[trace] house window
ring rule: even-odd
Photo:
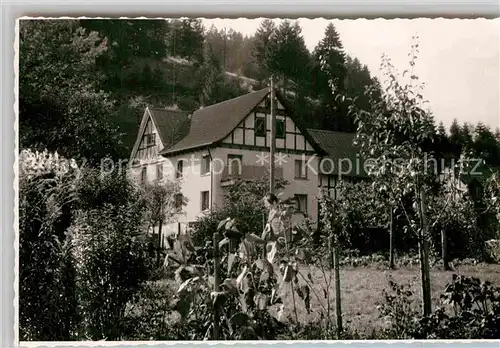
[[[163,179],[163,164],[157,164],[156,169],[156,175],[158,181],[159,179],[159,181]]]
[[[308,214],[307,213],[307,195],[303,194],[296,194],[295,197],[297,205],[297,210],[300,212]]]
[[[242,171],[242,155],[228,154],[227,164],[228,168],[228,174],[231,175],[240,175]]]
[[[210,159],[208,155],[204,155],[201,160],[201,175],[204,175],[210,172]]]
[[[278,119],[277,118],[275,127],[276,129],[276,138],[279,139],[284,139],[285,137],[285,124],[284,120]]]
[[[182,210],[183,202],[183,197],[182,193],[176,193],[174,196],[174,205],[176,212],[180,212]]]
[[[147,166],[143,166],[141,172],[141,183],[146,183],[147,177]]]
[[[176,174],[176,178],[182,178],[183,174],[183,160],[179,160],[177,163]]]
[[[144,136],[145,142],[145,146],[147,147],[156,145],[155,144],[155,134],[151,134],[147,134]]]
[[[295,178],[298,179],[307,179],[307,167],[302,159],[298,159],[300,160],[295,160]]]
[[[266,136],[266,125],[265,118],[263,117],[256,117],[255,122],[255,135],[258,136]]]
[[[204,211],[209,209],[209,191],[202,191],[201,194],[201,210]]]

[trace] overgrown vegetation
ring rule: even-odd
[[[235,32],[223,33],[212,28],[206,33],[198,20],[174,21],[26,21],[21,25],[20,56],[20,142],[21,146],[19,188],[20,336],[22,340],[134,340],[412,338],[499,338],[500,317],[499,288],[491,282],[459,274],[462,265],[486,261],[499,262],[500,187],[498,174],[500,141],[488,127],[452,124],[449,135],[440,124],[437,128],[431,113],[425,106],[420,83],[412,71],[419,45],[412,46],[409,71],[399,75],[386,57],[383,61],[387,81],[377,82],[360,62],[344,54],[341,41],[332,24],[312,54],[306,50],[299,23],[285,21],[277,27],[265,20],[253,38],[243,38]],[[152,241],[149,227],[170,221],[185,203],[177,184],[162,181],[142,188],[118,170],[103,176],[96,168],[104,157],[121,158],[131,143],[122,133],[136,134],[136,114],[148,103],[192,109],[244,93],[248,87],[227,78],[227,71],[247,74],[258,88],[272,72],[279,77],[279,86],[308,126],[357,132],[357,142],[364,155],[373,159],[369,172],[372,181],[338,186],[339,199],[320,194],[321,219],[318,230],[306,218],[299,224],[293,224],[294,206],[288,202],[268,198],[268,207],[262,201],[269,189],[267,177],[251,182],[239,181],[228,188],[225,203],[199,220],[194,229],[178,235],[170,250],[161,250],[161,233]],[[363,291],[351,284],[379,276],[389,267],[394,276],[417,267],[421,273],[418,287],[391,280],[382,295],[371,292],[368,300],[381,299],[379,310],[385,326],[353,325],[350,298]],[[465,175],[469,158],[483,159],[480,176]],[[433,273],[452,282],[442,289],[439,303],[435,298]],[[442,159],[450,169],[449,175],[439,175],[426,165]],[[253,57],[241,62],[225,49],[226,45],[243,57]],[[287,182],[277,182],[276,190],[286,187]]]
[[[124,173],[115,172],[102,177],[98,170],[78,165],[74,159],[69,160],[48,152],[34,152],[23,150],[20,157],[20,307],[20,337],[24,340],[120,339],[123,334],[124,317],[126,305],[149,277],[152,261],[148,254],[148,231],[147,196],[142,188],[129,180]]]
[[[349,278],[335,278],[331,245],[338,247],[338,277],[347,269],[365,268],[372,273],[387,267],[387,255],[364,257],[344,249],[350,240],[346,238],[351,228],[348,211],[341,207],[343,200],[332,201],[324,197],[326,218],[333,219],[324,231],[347,228],[340,238],[328,243],[332,235],[324,234],[325,242],[317,244],[314,232],[307,223],[295,226],[289,222],[294,207],[280,201],[268,210],[261,203],[259,183],[243,183],[238,188],[252,203],[262,207],[267,217],[263,233],[254,233],[254,226],[217,213],[220,219],[201,245],[192,242],[190,234],[180,234],[165,260],[163,278],[156,281],[151,271],[156,257],[149,256],[146,230],[151,216],[145,192],[122,176],[101,178],[96,172],[54,155],[24,151],[21,157],[20,198],[20,263],[21,267],[20,322],[21,338],[27,340],[136,339],[192,340],[214,338],[214,318],[218,318],[217,338],[225,339],[447,338],[498,338],[499,289],[490,283],[461,276],[453,276],[452,282],[443,292],[443,303],[429,315],[420,315],[416,292],[391,281],[380,310],[387,323],[368,331],[353,325],[346,313],[351,313],[350,305],[340,307],[346,314],[338,316],[337,293],[349,304],[349,296],[341,291]],[[397,268],[418,268],[419,259],[397,256]],[[215,268],[218,263],[219,282],[217,290]],[[336,279],[340,280],[339,292],[333,290]],[[466,321],[470,325],[467,331],[459,331]],[[215,240],[220,253],[217,260],[214,245]]]

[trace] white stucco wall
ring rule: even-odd
[[[167,180],[174,180],[180,182],[181,192],[187,200],[187,204],[183,209],[183,214],[179,216],[179,222],[188,222],[195,221],[197,217],[201,215],[201,191],[209,191],[211,196],[211,179],[210,172],[202,175],[201,170],[202,156],[208,155],[208,151],[197,151],[192,153],[167,158],[165,162],[164,173],[164,178]],[[179,160],[183,160],[183,174],[182,178],[175,178],[177,163]]]
[[[305,156],[297,154],[288,154],[282,153],[283,161],[282,165],[275,164],[283,169],[283,179],[288,180],[288,185],[281,193],[280,198],[284,199],[292,197],[296,194],[303,194],[307,195],[308,203],[307,201],[308,214],[314,221],[317,217],[317,198],[319,181],[316,173],[318,166],[318,158],[313,156]],[[243,165],[248,165],[257,166],[258,155],[262,155],[260,151],[256,151],[243,149],[236,149],[219,147],[212,151],[213,157],[220,159],[219,162],[226,162],[229,154],[242,155],[242,159]],[[221,204],[223,201],[224,190],[220,185],[222,170],[218,170],[217,166],[214,166],[214,183],[214,204]],[[307,179],[295,179],[295,160],[302,160],[303,158],[310,163],[308,171]],[[280,153],[278,148],[276,153]]]

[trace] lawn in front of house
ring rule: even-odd
[[[383,289],[389,289],[389,278],[399,284],[410,284],[416,308],[420,305],[421,297],[421,291],[420,270],[418,266],[401,268],[394,270],[386,270],[370,267],[359,267],[341,268],[340,274],[341,280],[342,308],[344,324],[361,333],[370,334],[372,330],[384,327],[384,319],[380,317],[377,306],[384,303]],[[440,295],[444,292],[447,284],[451,282],[453,274],[476,277],[482,280],[487,280],[496,286],[500,286],[500,265],[479,264],[474,266],[459,266],[453,271],[446,271],[435,268],[431,270],[431,288],[433,305],[436,306],[439,302]],[[327,308],[327,305],[323,290],[330,278],[329,270],[324,273],[317,267],[300,269],[302,274],[311,273],[313,284],[313,290],[311,294],[311,312],[308,313],[301,299],[295,296],[298,320],[305,323],[320,319],[321,310]],[[283,299],[285,306],[284,315],[291,320],[295,318],[292,295],[289,288],[284,290]],[[330,305],[332,316],[335,312],[335,298],[334,285],[332,276],[330,289]]]
[[[386,326],[385,319],[380,316],[377,306],[384,303],[383,289],[389,290],[389,278],[399,284],[409,284],[413,294],[415,309],[419,308],[421,301],[421,293],[420,270],[418,266],[402,267],[392,270],[385,270],[379,266],[357,267],[342,267],[340,272],[341,277],[342,308],[344,325],[352,331],[356,331],[362,336],[370,336],[374,330],[378,331]],[[331,284],[329,288],[331,315],[334,323],[335,309],[335,300],[334,283],[329,271],[322,272],[320,268],[314,266],[300,269],[300,273],[306,277],[308,272],[311,273],[313,288],[310,294],[311,300],[311,311],[308,313],[302,300],[295,293],[295,301],[298,319],[302,323],[313,322],[321,317],[321,311],[328,307],[324,295],[325,284],[331,279]],[[445,271],[435,266],[431,271],[431,289],[434,309],[439,302],[439,297],[444,291],[447,284],[451,282],[453,274],[476,277],[483,281],[487,280],[496,286],[500,286],[500,265],[484,264],[457,266],[454,271]],[[282,320],[296,321],[290,284],[283,288],[282,296],[284,305]],[[168,289],[169,295],[163,299],[157,298],[158,301],[167,303],[171,301],[171,296],[177,289],[179,285],[172,279],[162,279],[153,283],[158,287]],[[278,317],[279,304],[270,308],[271,313]],[[168,320],[179,320],[178,315],[175,315]],[[304,283],[302,277],[299,275],[299,284]]]

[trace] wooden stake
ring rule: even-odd
[[[157,255],[157,267],[161,266],[160,265],[160,258],[161,252],[162,246],[161,248],[162,236],[162,220],[164,219],[160,219],[159,223],[158,238]]]
[[[214,291],[217,292],[219,291],[220,281],[220,265],[219,236],[219,232],[215,232],[213,241],[214,243]],[[213,339],[218,341],[219,335],[219,323],[220,313],[219,308],[215,307],[214,312]]]
[[[395,268],[394,257],[394,239],[393,220],[393,209],[394,208],[390,207],[390,211],[389,220],[390,218],[389,224],[390,242],[389,249],[390,247],[389,254],[389,265],[390,269],[394,269]]]
[[[274,78],[271,74],[270,83],[270,112],[271,116],[270,133],[270,192],[274,194],[275,184],[275,163],[274,159],[275,155],[275,145],[276,125],[275,104]]]
[[[337,330],[337,338],[340,340],[343,329],[342,319],[341,298],[340,278],[338,246],[334,244],[333,251],[333,259],[335,275],[335,294],[336,292],[335,300],[336,308]]]
[[[447,248],[447,237],[446,230],[442,228],[441,233],[442,253],[443,264],[444,270],[448,271],[452,269],[449,263],[448,253]]]
[[[421,188],[420,193],[420,208],[422,225],[421,234],[419,237],[419,243],[420,263],[421,267],[422,289],[423,312],[424,316],[430,315],[432,311],[431,297],[430,278],[429,255],[428,230],[427,212],[426,199],[425,193],[423,188]]]

